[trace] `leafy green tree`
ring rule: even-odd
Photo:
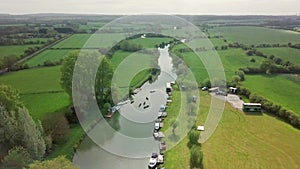
[[[64,90],[70,95],[68,96],[72,96],[72,84],[73,72],[75,65],[77,59],[79,54],[78,52],[72,52],[74,53],[70,53],[67,57],[65,57],[63,61],[63,65],[61,69],[62,74],[61,79],[61,85]]]
[[[8,155],[4,157],[3,164],[4,166],[8,168],[21,169],[26,166],[32,162],[33,162],[33,160],[30,156],[30,155],[27,151],[27,150],[22,147],[18,146],[16,147],[15,147],[10,150],[9,149]]]
[[[9,86],[4,85],[0,85],[0,105],[4,107],[9,111],[16,110],[23,105],[21,103],[19,100],[19,98],[20,98],[18,93],[17,90],[14,89]]]
[[[113,73],[112,64],[111,66],[110,60],[105,57],[101,56],[100,55],[99,53],[95,52],[86,52],[80,54],[86,57],[86,62],[77,64],[82,64],[77,66],[80,67],[82,71],[80,74],[82,77],[81,81],[74,85],[82,85],[84,84],[88,86],[80,86],[82,89],[87,91],[82,91],[82,93],[87,94],[89,94],[85,92],[90,90],[87,89],[94,89],[96,93],[96,97],[98,102],[101,106],[105,101],[106,103],[105,99],[109,94],[110,96],[110,90],[104,90],[110,88],[110,84]],[[63,64],[61,71],[62,73],[61,80],[61,84],[64,90],[72,97],[72,88],[73,72],[75,65],[77,59],[79,55],[79,52],[74,52],[76,53],[71,53],[69,56],[64,59]],[[96,80],[89,83],[83,78],[86,77],[90,76],[93,71],[94,66],[99,68],[97,71]],[[99,65],[92,65],[97,63],[100,60],[98,59],[102,59],[101,64]]]
[[[240,77],[240,80],[243,81],[245,80],[245,73],[242,71],[240,70],[235,73],[235,74]]]
[[[10,71],[11,71],[14,65],[18,60],[17,56],[13,55],[9,56],[6,56],[2,58],[1,63],[1,68],[7,68],[9,72]]]
[[[203,160],[203,152],[201,151],[201,147],[199,146],[194,146],[196,145],[192,146],[191,150],[190,151],[190,167],[193,168],[203,168],[202,162]]]
[[[200,132],[194,129],[193,129],[189,132],[188,136],[189,140],[190,143],[194,145],[198,144],[198,140],[200,136]]]
[[[105,57],[104,57],[99,67],[96,78],[96,83],[95,88],[97,97],[100,104],[100,105],[105,103],[106,102],[104,98],[110,95],[110,90],[107,90],[107,92],[105,92],[105,88],[110,88],[111,86],[111,80],[113,75],[113,71],[112,66],[109,60]]]
[[[79,167],[74,166],[71,161],[67,160],[64,156],[60,156],[52,160],[49,160],[41,162],[37,161],[32,164],[29,165],[28,169],[79,169]]]
[[[14,90],[8,87],[2,86],[0,87],[5,90],[0,90],[1,103],[0,106],[0,147],[5,147],[8,149],[18,146],[22,146],[26,149],[33,159],[40,159],[44,156],[45,152],[45,145],[41,130],[38,125],[34,122],[32,118],[29,114],[27,109],[21,105],[18,99],[18,93]]]

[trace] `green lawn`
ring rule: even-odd
[[[20,55],[24,54],[24,51],[28,49],[30,47],[41,46],[39,45],[15,45],[11,46],[0,46],[0,58],[5,57],[3,56],[15,55],[19,57]]]
[[[15,72],[11,72],[0,76],[0,84],[3,84],[10,85],[18,90],[21,94],[38,93],[48,92],[55,91],[63,91],[63,90],[60,85],[60,78],[61,74],[60,70],[61,66],[56,66],[54,67],[38,68],[19,71]]]
[[[62,59],[66,56],[71,52],[76,51],[74,50],[67,50],[62,49],[58,50],[47,50],[41,53],[36,56],[25,62],[25,64],[27,64],[31,67],[37,66],[40,65],[44,65],[42,64],[46,61],[50,61],[54,62],[58,61]]]
[[[259,48],[261,49],[257,49],[262,52],[268,56],[273,55],[276,57],[280,58],[284,61],[289,61],[299,66],[300,66],[300,51],[299,49],[289,48]]]
[[[300,81],[300,77],[297,75],[276,75],[272,76],[260,75],[246,75],[246,81],[242,85],[248,88],[252,91],[252,92],[257,93],[274,102],[286,108],[287,109],[291,110],[300,115],[300,106],[299,102],[300,94],[300,84],[299,86]]]
[[[216,27],[212,29],[209,30],[209,32],[215,35],[219,35],[220,34],[224,36],[228,41],[233,42],[238,42],[246,44],[259,44],[268,43],[273,44],[277,43],[282,44],[286,44],[290,42],[295,43],[299,43],[300,41],[300,33],[290,31],[273,29],[260,27],[246,26],[232,26],[230,27]]]
[[[58,93],[49,93],[31,94],[21,95],[21,100],[26,108],[28,109],[30,113],[34,120],[40,120],[48,113],[52,113],[57,111],[69,105],[70,103],[69,95],[64,92],[60,92]]]

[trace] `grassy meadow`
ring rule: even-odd
[[[25,62],[26,65],[27,63],[29,67],[35,67],[33,66],[43,65],[45,61],[49,61],[54,62],[60,61],[62,59],[66,56],[68,56],[69,53],[74,51],[76,50],[69,50],[62,49],[58,50],[48,50],[44,51],[36,56]]]
[[[56,67],[39,68],[24,70],[15,72],[11,72],[0,76],[0,83],[3,84],[9,85],[17,89],[20,93],[21,94],[26,94],[43,93],[57,91],[63,91],[63,90],[60,85],[60,78],[61,74],[60,70],[61,66],[54,66]]]
[[[13,87],[19,91],[21,100],[28,109],[34,120],[42,119],[47,113],[55,112],[65,107],[70,104],[70,100],[68,95],[64,92],[60,85],[60,66],[54,66],[56,67],[37,68],[8,73],[4,75],[0,76],[0,84],[4,84],[9,85]]]
[[[0,46],[0,60],[3,57],[7,56],[14,55],[18,57],[23,54],[25,53],[23,52],[29,48],[30,47],[34,47],[39,45],[13,45],[11,46]]]

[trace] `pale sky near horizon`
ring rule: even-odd
[[[300,14],[300,0],[161,0],[156,2],[156,0],[0,0],[0,13],[20,14],[33,13],[69,13],[92,14],[128,14],[151,13],[183,14],[205,14],[228,15],[293,15]]]

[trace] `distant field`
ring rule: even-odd
[[[155,45],[158,45],[162,43],[163,42],[167,43],[173,40],[170,38],[143,38],[145,39],[141,38],[139,38],[137,39],[130,40],[130,43],[140,44],[145,48],[155,48]]]
[[[31,69],[14,72],[8,73],[1,76],[0,77],[0,84],[3,84],[10,85],[18,90],[21,94],[36,93],[46,92],[57,91],[62,91],[62,89],[60,85],[60,78],[61,74],[60,70],[60,66],[55,66],[57,67],[53,67],[41,68]]]
[[[53,46],[52,48],[89,48],[112,47],[111,44],[116,43],[118,39],[122,40],[124,36],[124,34],[120,33],[108,33],[106,34],[93,34],[95,35],[89,34],[75,34],[63,41]]]
[[[87,30],[94,29],[98,29],[105,25],[105,23],[101,22],[89,22],[85,25],[81,24],[80,27],[81,30]]]
[[[237,26],[233,27],[217,27],[209,30],[211,34],[219,35],[219,34],[224,36],[228,41],[233,42],[238,42],[246,44],[259,44],[268,43],[273,44],[277,43],[282,44],[286,44],[290,42],[295,43],[300,43],[300,33],[290,31],[273,29],[265,28],[261,27],[243,26]]]
[[[258,50],[269,56],[272,55],[273,55],[280,58],[285,61],[289,61],[299,66],[300,66],[300,51],[299,49],[289,48],[260,48]]]
[[[40,45],[14,45],[12,46],[0,46],[0,58],[5,57],[3,56],[15,55],[19,57],[21,55],[25,53],[23,52],[29,48],[29,47],[33,47],[38,46]]]
[[[227,79],[231,79],[232,77],[239,68],[246,67],[259,67],[264,58],[260,57],[252,56],[251,57],[246,55],[245,51],[244,51],[241,49],[231,49],[227,50],[219,50],[218,53],[222,61]],[[250,62],[250,61],[253,57],[256,61],[257,62]]]
[[[90,38],[91,34],[74,34],[74,35],[53,46],[52,48],[82,48],[88,39]]]
[[[300,94],[300,84],[300,77],[297,75],[276,75],[272,76],[256,75],[248,75],[246,76],[246,80],[247,81],[243,82],[243,86],[248,87],[252,91],[259,94],[272,101],[286,108],[291,110],[300,115],[300,106],[299,102]]]
[[[250,169],[255,168],[299,168],[300,164],[298,158],[300,154],[299,150],[300,146],[300,131],[281,121],[273,117],[264,114],[261,116],[255,116],[247,115],[233,108],[227,103],[223,116],[216,130],[209,140],[202,145],[204,156],[204,168],[225,168],[223,169],[242,168]],[[189,168],[189,150],[187,146],[188,139],[187,137],[172,149],[166,153],[166,161],[164,166],[171,169],[180,168]],[[203,125],[210,106],[210,95],[205,92],[201,92],[200,112],[199,112],[196,125]],[[177,158],[181,156],[185,158]]]
[[[219,50],[217,51],[222,62],[224,68],[225,74],[227,79],[231,79],[234,74],[235,76],[235,72],[240,68],[249,66],[250,67],[259,67],[260,64],[263,60],[263,58],[254,56],[250,57],[246,55],[244,50],[238,49],[230,49],[228,50]],[[186,52],[188,53],[183,53],[185,63],[191,68],[192,72],[196,73],[196,79],[199,84],[201,84],[208,76],[206,69],[201,61],[198,56],[197,56],[192,52]],[[203,54],[199,57],[204,57],[207,55],[206,52],[202,52],[199,54]],[[250,62],[251,58],[255,58],[256,62]]]
[[[35,94],[21,95],[21,100],[29,111],[34,120],[38,120],[43,118],[45,114],[54,112],[69,105],[70,104],[70,100],[68,95],[64,92],[61,92],[57,93],[45,93]]]
[[[221,47],[222,46],[228,45],[225,41],[224,43],[224,39],[216,38],[212,38],[210,39],[209,39],[212,43],[214,46],[218,46],[219,50]]]
[[[66,56],[71,52],[76,51],[74,50],[69,50],[62,49],[58,50],[47,50],[41,53],[29,60],[24,63],[27,64],[31,67],[37,66],[39,65],[43,65],[44,62],[48,60],[53,62],[58,61]]]

